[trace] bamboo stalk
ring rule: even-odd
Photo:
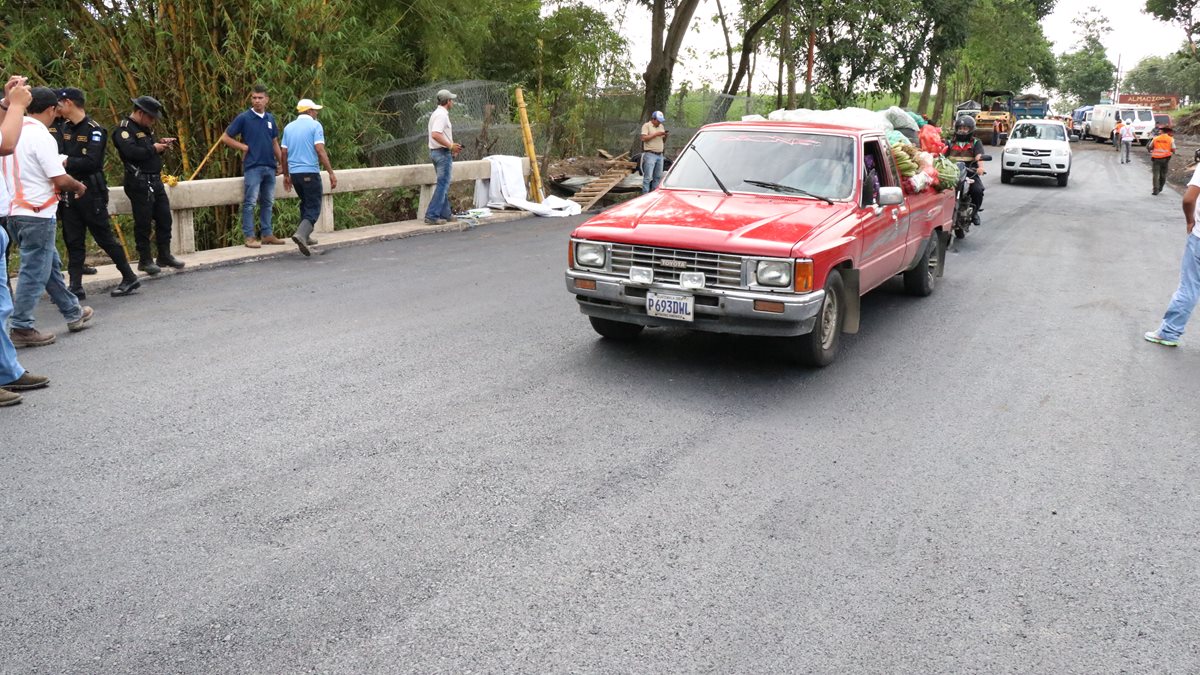
[[[519,117],[526,154],[529,159],[531,171],[530,178],[530,194],[531,200],[538,203],[542,203],[542,183],[530,125],[522,88],[518,87],[515,92],[516,99],[519,111]]]

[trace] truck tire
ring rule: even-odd
[[[605,338],[620,341],[629,341],[637,338],[643,330],[644,326],[636,324],[625,323],[596,317],[589,317],[589,320],[594,330],[600,335]]]
[[[845,309],[845,285],[838,270],[831,270],[824,285],[825,297],[817,316],[813,329],[810,333],[787,339],[787,348],[791,359],[810,367],[825,367],[835,360],[839,350]]]
[[[1065,173],[1059,174],[1056,176],[1057,182],[1058,187],[1066,187],[1068,184],[1069,176],[1069,172]]]
[[[1011,184],[1013,179],[1014,172],[1002,169],[1001,172],[1001,184]]]
[[[906,291],[913,296],[926,297],[932,294],[935,288],[937,268],[939,263],[939,257],[937,241],[937,233],[933,233],[929,239],[925,248],[917,264],[914,268],[903,273],[903,280]]]

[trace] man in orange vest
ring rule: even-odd
[[[1115,148],[1119,153],[1120,150],[1120,144],[1121,132],[1126,123],[1122,120],[1119,116],[1115,125],[1112,136],[1112,141]]]
[[[1173,134],[1173,128],[1169,126],[1164,126],[1161,131],[1148,145],[1152,161],[1152,195],[1158,195],[1165,186],[1169,162],[1176,150]]]
[[[62,262],[56,248],[58,192],[69,191],[78,199],[87,191],[85,185],[68,175],[59,154],[57,142],[47,129],[56,116],[58,98],[53,90],[41,86],[31,89],[31,101],[26,110],[21,136],[13,155],[0,159],[0,168],[13,201],[7,223],[9,232],[18,248],[21,263],[11,319],[10,341],[18,348],[48,345],[56,340],[55,334],[38,332],[34,327],[34,310],[44,290],[48,293],[73,333],[87,328],[93,314],[91,307],[84,307],[68,289],[62,274]]]

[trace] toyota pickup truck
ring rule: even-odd
[[[566,285],[596,332],[608,339],[631,340],[647,327],[679,327],[702,331],[779,337],[780,348],[789,359],[818,368],[835,361],[843,333],[856,333],[860,326],[860,296],[901,274],[908,293],[929,296],[943,272],[954,216],[954,190],[905,195],[885,134],[876,130],[828,124],[759,121],[718,123],[701,128],[681,153],[658,190],[602,212],[576,228],[569,239]]]

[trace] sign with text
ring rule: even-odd
[[[1151,106],[1155,111],[1162,112],[1171,111],[1177,109],[1179,100],[1178,96],[1172,95],[1140,94],[1120,94],[1118,103],[1125,104]]]

